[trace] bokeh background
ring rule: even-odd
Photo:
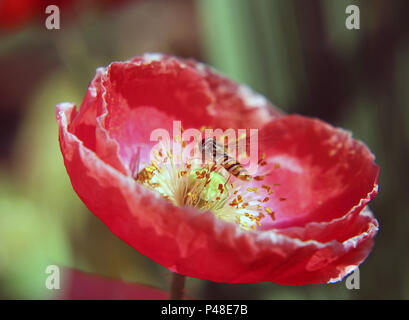
[[[170,284],[170,272],[137,252],[114,236],[82,203],[71,188],[59,150],[55,117],[55,103],[70,101],[80,104],[96,68],[146,52],[162,52],[204,61],[238,81],[248,84],[286,112],[313,116],[352,131],[355,137],[364,141],[374,153],[381,168],[380,193],[370,206],[381,223],[373,252],[360,268],[360,290],[347,290],[344,281],[336,284],[295,287],[282,286],[270,283],[231,285],[193,279],[187,280],[187,294],[194,298],[269,299],[409,299],[409,207],[408,203],[409,143],[409,0],[373,0],[369,1],[343,0],[137,0],[0,0],[0,299],[54,299],[58,294],[45,288],[46,267],[52,264],[86,272],[105,281],[96,286],[94,282],[81,282],[76,286],[92,298],[96,288],[101,292],[108,279],[150,285],[167,291]],[[45,6],[55,4],[61,8],[61,30],[45,29]],[[358,5],[361,13],[360,30],[346,30],[346,7],[351,4]]]

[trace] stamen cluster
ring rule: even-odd
[[[216,217],[228,222],[238,223],[243,230],[253,230],[261,226],[261,221],[265,216],[264,212],[274,219],[274,212],[265,205],[269,200],[273,191],[271,186],[264,185],[260,188],[248,185],[252,182],[244,182],[233,177],[221,166],[216,163],[202,163],[201,159],[190,158],[185,161],[178,161],[173,153],[169,143],[163,142],[161,147],[153,152],[153,159],[140,170],[135,178],[146,187],[155,191],[177,206],[188,206],[196,208],[202,211],[212,211]],[[179,147],[184,151],[186,144],[180,143]],[[260,180],[262,176],[257,176],[257,180]],[[177,140],[172,143],[179,143]]]

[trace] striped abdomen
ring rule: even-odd
[[[245,168],[241,165],[239,161],[231,157],[226,154],[224,154],[222,159],[220,163],[224,168],[226,170],[231,174],[239,179],[244,181],[248,181],[252,179],[250,175]]]
[[[232,175],[241,180],[246,181],[251,180],[251,176],[244,167],[243,167],[239,161],[234,158],[229,156],[225,151],[222,145],[219,144],[215,139],[211,138],[207,138],[202,140],[200,148],[204,155],[211,158],[217,163],[218,163],[227,171]]]

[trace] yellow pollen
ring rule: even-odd
[[[228,204],[233,207],[237,207],[238,205],[238,203],[236,199],[235,199],[230,203]]]
[[[266,211],[274,221],[275,218],[275,213],[269,208],[265,208]]]
[[[148,172],[152,172],[151,173],[155,171],[156,169],[157,168],[153,166],[149,166],[144,169]]]

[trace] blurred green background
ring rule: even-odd
[[[170,272],[137,252],[114,236],[82,203],[71,188],[59,149],[55,116],[55,103],[70,101],[80,104],[96,68],[146,52],[162,52],[204,61],[238,81],[248,84],[286,112],[318,117],[333,124],[350,130],[373,151],[381,168],[380,191],[371,208],[380,222],[380,229],[373,252],[360,268],[360,290],[347,290],[344,281],[336,284],[290,287],[267,283],[239,285],[228,285],[193,279],[187,280],[187,294],[194,298],[269,299],[409,299],[409,207],[407,203],[409,163],[408,143],[409,137],[409,25],[408,20],[409,0],[373,0],[369,1],[343,0],[141,0],[137,1],[91,0],[86,1],[64,0],[57,1],[23,0],[13,7],[8,0],[0,0],[0,299],[46,299],[55,297],[55,292],[45,289],[46,267],[51,264],[70,267],[106,277],[153,285],[168,291],[170,280]],[[47,30],[43,24],[47,16],[44,12],[44,3],[61,4],[61,30]],[[360,30],[346,30],[346,7],[351,4],[359,5],[361,15]]]

